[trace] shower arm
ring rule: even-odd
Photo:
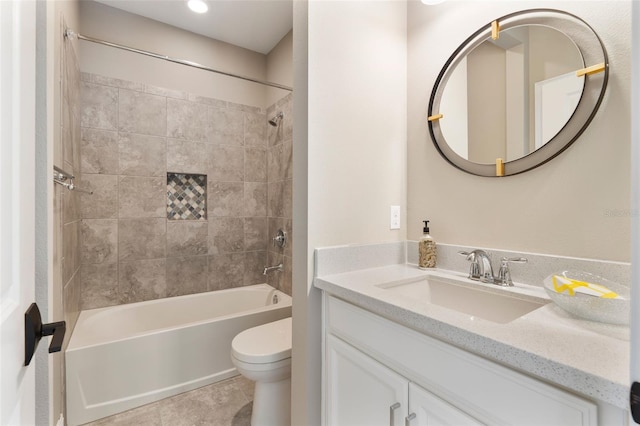
[[[188,66],[206,71],[240,79],[292,92],[293,88],[281,84],[264,81],[241,75],[215,69],[191,61],[173,58],[155,53],[114,43],[103,40],[90,37],[79,34],[68,28],[64,29],[64,37],[71,39],[75,38],[82,40],[115,48],[160,59],[179,64]]]

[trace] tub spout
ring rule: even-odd
[[[284,271],[284,268],[283,263],[281,263],[275,266],[265,266],[263,271],[263,275],[267,275],[269,272],[274,271]]]

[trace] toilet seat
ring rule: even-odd
[[[292,336],[292,320],[291,317],[254,327],[240,333],[232,340],[232,355],[235,359],[244,363],[253,364],[267,364],[285,360],[291,357]]]

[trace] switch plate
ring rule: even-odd
[[[396,229],[400,229],[400,206],[393,206],[393,204],[390,208],[390,229],[392,230]]]

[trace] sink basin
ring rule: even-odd
[[[475,317],[498,323],[506,324],[550,302],[546,299],[515,293],[496,286],[492,288],[476,283],[430,275],[410,280],[383,284],[378,287],[404,298],[408,298],[414,303],[434,304],[449,309]]]

